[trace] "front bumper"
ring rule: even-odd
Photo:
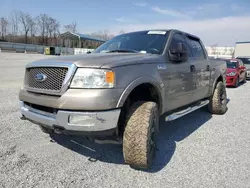
[[[234,86],[236,82],[237,76],[227,76],[226,79],[226,86]]]
[[[102,134],[112,134],[116,130],[120,113],[120,109],[116,109],[105,111],[88,112],[76,111],[59,110],[56,112],[52,113],[44,111],[34,108],[22,101],[20,101],[20,105],[21,113],[26,119],[36,124],[46,127],[50,129],[59,129],[63,133],[76,135],[80,134],[85,135],[90,135],[105,136]]]
[[[247,73],[246,76],[248,80],[250,77],[250,70],[247,70]]]

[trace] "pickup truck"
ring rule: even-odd
[[[123,155],[125,163],[136,169],[150,169],[154,160],[156,147],[156,138],[159,131],[159,116],[165,117],[165,121],[171,121],[181,117],[202,107],[206,108],[209,114],[225,114],[227,110],[226,75],[226,61],[209,59],[204,46],[199,37],[176,29],[169,30],[148,30],[125,33],[108,40],[92,52],[88,54],[54,57],[28,63],[25,68],[24,82],[19,91],[19,97],[22,120],[28,120],[38,125],[45,133],[54,134],[83,135],[98,143],[115,143],[122,144]]]

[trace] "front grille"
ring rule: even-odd
[[[26,83],[26,87],[30,88],[31,89],[36,89],[45,91],[49,91],[58,92],[61,90],[63,82],[65,78],[68,71],[68,68],[62,67],[33,67],[31,68],[27,68],[26,73],[26,79],[25,77]],[[40,74],[41,75],[42,74],[46,76],[47,77],[44,81],[40,81],[36,80],[36,76]]]

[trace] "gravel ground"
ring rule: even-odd
[[[161,123],[157,155],[153,169],[149,172],[137,171],[124,164],[120,145],[102,145],[94,144],[83,138],[58,136],[52,139],[33,124],[19,119],[18,90],[22,82],[25,64],[33,60],[49,57],[44,55],[0,53],[0,103],[0,187],[94,187],[193,187],[233,187],[250,187],[250,138],[250,131],[249,127],[250,117],[250,94],[250,83],[245,83],[237,89],[231,88],[227,89],[229,101],[228,105],[229,111],[223,116],[212,116],[203,110],[199,110],[182,118],[170,123]]]

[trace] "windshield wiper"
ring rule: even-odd
[[[129,49],[117,49],[115,50],[111,50],[106,52],[106,53],[119,52],[117,53],[121,52],[125,52],[123,53],[129,52],[138,53],[140,52],[135,50]]]

